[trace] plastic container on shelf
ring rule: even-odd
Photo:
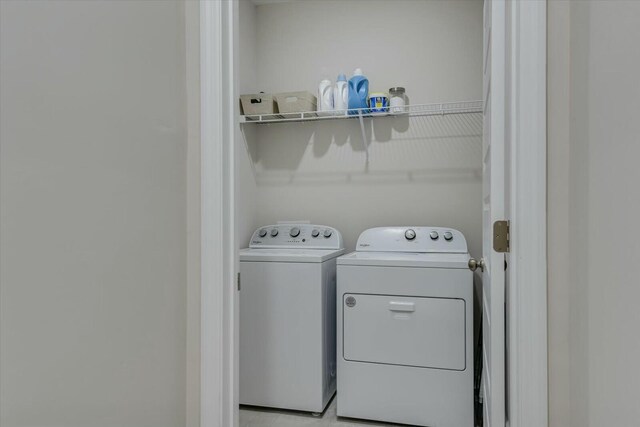
[[[321,116],[333,115],[334,105],[334,92],[332,83],[329,79],[325,79],[320,82],[318,89],[317,106],[318,115]]]
[[[363,74],[362,69],[358,68],[354,71],[354,75],[349,79],[348,86],[348,106],[349,110],[356,109],[362,109],[362,113],[368,113],[367,106],[368,108],[368,101],[369,81]],[[358,115],[358,111],[349,111],[349,115]]]
[[[345,74],[340,74],[337,79],[336,84],[334,90],[334,107],[336,115],[344,115],[348,107],[348,98],[349,94],[348,83]]]
[[[242,114],[251,119],[256,119],[259,117],[254,117],[252,116],[269,115],[275,115],[278,111],[273,94],[261,93],[257,94],[249,94],[241,95],[240,99]]]
[[[369,95],[369,106],[371,114],[380,115],[384,115],[388,114],[389,108],[389,97],[387,93],[379,92],[374,92]]]
[[[317,100],[316,96],[309,92],[305,91],[299,91],[297,92],[288,92],[278,93],[274,95],[275,99],[276,99],[279,115],[285,118],[299,117],[301,112],[311,112],[316,111],[317,104]],[[313,113],[308,116],[314,116],[317,114]]]

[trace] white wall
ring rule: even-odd
[[[1,203],[0,424],[4,427],[35,426],[154,426],[179,426],[185,424],[186,272],[186,144],[184,5],[180,2],[137,1],[115,2],[77,1],[1,2],[0,7],[0,135]]]
[[[342,231],[348,249],[353,249],[359,233],[368,227],[390,225],[438,225],[458,228],[467,236],[472,252],[479,256],[481,244],[481,114],[425,118],[384,118],[373,121],[366,119],[366,132],[370,140],[370,165],[366,167],[360,128],[357,121],[293,124],[245,127],[257,185],[258,225],[283,220],[307,220],[334,226]],[[315,93],[319,81],[326,73],[334,82],[339,71],[350,75],[355,67],[362,67],[369,79],[371,91],[387,90],[392,86],[404,86],[412,104],[482,99],[482,0],[448,2],[426,1],[306,1],[256,6],[257,90],[268,92],[307,90]]]
[[[601,2],[550,3],[549,36],[549,180],[549,327],[550,425],[561,427],[637,426],[640,418],[639,394],[640,372],[636,366],[640,356],[640,343],[638,339],[640,287],[636,265],[640,250],[640,235],[637,224],[640,213],[640,197],[637,190],[640,174],[637,164],[640,153],[638,138],[640,134],[640,87],[636,81],[640,71],[640,57],[638,53],[640,3],[635,1]]]

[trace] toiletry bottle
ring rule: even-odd
[[[334,92],[332,83],[329,79],[325,79],[320,82],[318,89],[317,110],[319,113],[319,115],[332,115],[334,107]]]
[[[364,109],[362,113],[369,113],[366,109],[368,105],[368,95],[369,81],[363,74],[361,69],[358,68],[354,71],[354,75],[349,79],[348,86],[348,109]],[[349,111],[349,115],[359,115],[358,111]]]
[[[336,115],[344,115],[346,110],[348,107],[348,102],[349,92],[347,80],[345,74],[340,74],[337,79],[335,88],[334,93],[334,107]]]

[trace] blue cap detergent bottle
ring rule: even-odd
[[[364,109],[361,113],[368,113],[367,107],[368,107],[369,80],[363,75],[362,69],[358,68],[354,71],[354,75],[349,79],[348,86],[348,106],[350,115],[359,115],[358,111],[351,111],[351,109]]]

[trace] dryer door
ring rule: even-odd
[[[466,351],[465,346],[465,301],[461,299],[357,294],[344,294],[343,299],[343,356],[345,360],[354,361],[464,371],[466,367],[465,358]]]

